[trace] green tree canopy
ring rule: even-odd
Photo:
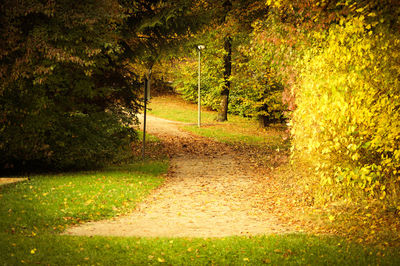
[[[139,92],[143,70],[151,69],[152,65],[162,57],[172,54],[180,42],[192,34],[202,22],[192,13],[203,11],[190,1],[183,0],[169,1],[101,1],[86,0],[75,2],[61,0],[44,2],[39,0],[9,1],[2,1],[0,12],[1,39],[0,50],[0,103],[2,124],[0,130],[0,168],[20,168],[25,165],[60,168],[97,166],[118,159],[135,135],[130,126],[135,121],[134,116],[140,109]]]
[[[0,103],[2,123],[0,129],[0,167],[11,168],[21,167],[25,165],[50,166],[58,168],[95,166],[115,158],[124,146],[134,134],[128,127],[128,116],[119,110],[122,105],[128,114],[136,113],[139,107],[136,95],[135,75],[125,65],[126,58],[120,44],[119,27],[123,22],[123,13],[117,1],[44,1],[28,0],[24,1],[3,1],[1,5],[0,60]]]

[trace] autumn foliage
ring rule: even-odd
[[[233,41],[233,64],[230,97],[230,112],[252,117],[265,116],[272,120],[288,116],[292,139],[293,160],[301,167],[305,165],[310,168],[312,175],[304,178],[305,187],[312,193],[314,203],[340,200],[360,202],[365,199],[377,201],[385,207],[395,211],[399,209],[400,169],[400,96],[399,92],[400,56],[399,26],[398,19],[400,8],[396,1],[315,1],[311,0],[291,1],[278,0],[254,3],[246,12],[232,11],[232,18],[221,28],[214,25],[204,34],[198,36],[197,42],[205,44],[207,48],[203,53],[203,69],[202,84],[203,104],[218,109],[216,98],[222,87],[223,57],[223,39],[218,37],[230,31]],[[197,85],[196,74],[196,53],[192,58],[177,64],[176,88],[189,100],[196,100]]]
[[[115,160],[136,134],[129,128],[130,119],[140,108],[139,84],[160,60],[173,58],[169,73],[165,73],[166,80],[172,79],[174,88],[188,100],[197,101],[197,77],[198,43],[207,46],[202,52],[202,103],[212,109],[220,109],[221,95],[229,83],[229,112],[248,117],[261,117],[266,123],[288,121],[292,135],[293,161],[309,168],[312,174],[304,178],[305,187],[310,190],[314,202],[334,200],[354,201],[373,200],[385,207],[398,212],[400,208],[400,83],[400,25],[398,19],[400,12],[398,1],[313,0],[223,1],[155,1],[83,1],[73,4],[69,1],[43,1],[26,0],[21,2],[7,1],[1,5],[0,84],[0,154],[0,164],[5,168],[29,163],[51,165],[57,168],[82,167]],[[231,64],[226,64],[227,52],[225,45],[228,37],[231,45]],[[177,57],[178,52],[185,52],[185,56]]]
[[[271,55],[264,41],[260,40],[259,25],[268,14],[268,6],[262,1],[255,1],[251,3],[240,1],[224,1],[233,4],[229,13],[214,11],[216,19],[212,20],[204,26],[204,30],[195,35],[193,39],[187,44],[185,52],[186,57],[174,62],[173,76],[175,89],[186,99],[194,102],[197,101],[197,73],[192,70],[197,69],[198,51],[194,48],[199,44],[205,45],[205,49],[201,53],[201,63],[202,67],[201,84],[202,104],[214,110],[220,110],[221,96],[226,87],[226,82],[230,83],[229,96],[229,113],[236,114],[246,117],[257,117],[263,119],[266,125],[275,122],[283,121],[287,106],[282,101],[282,95],[283,87],[278,78],[275,70],[271,68]],[[226,35],[231,37],[231,65],[229,77],[226,77],[225,61],[227,54],[225,47],[226,43]],[[213,9],[221,8],[221,2],[212,4]]]
[[[310,15],[296,20],[291,19],[278,21],[287,27],[297,25],[295,32],[302,44],[293,46],[290,68],[283,72],[286,80],[286,87],[292,95],[294,110],[291,116],[292,148],[296,159],[307,161],[316,175],[307,182],[314,192],[315,199],[321,201],[342,199],[359,201],[366,198],[377,200],[390,209],[399,209],[400,168],[399,77],[400,72],[399,50],[400,46],[398,17],[399,5],[391,1],[339,1],[335,3],[312,1],[294,5],[278,1],[271,4],[279,15],[283,8],[305,12]],[[280,41],[290,52],[290,36]]]

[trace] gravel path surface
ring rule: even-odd
[[[19,182],[28,180],[28,178],[0,178],[0,186],[3,185]]]
[[[278,215],[272,208],[268,212],[268,205],[274,206],[274,190],[265,190],[265,185],[268,181],[268,176],[249,164],[228,145],[215,142],[206,138],[198,137],[179,129],[181,123],[148,116],[148,132],[158,136],[163,142],[171,157],[171,167],[165,184],[156,190],[129,215],[111,220],[93,222],[70,228],[64,233],[70,235],[138,236],[155,237],[222,237],[236,235],[252,235],[295,232],[293,228],[280,222]]]

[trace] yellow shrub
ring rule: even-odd
[[[366,22],[362,15],[348,20],[340,25],[331,26],[328,32],[313,33],[312,37],[316,44],[299,63],[298,68],[301,69],[296,90],[296,108],[291,122],[292,126],[294,153],[307,156],[311,161],[321,185],[325,187],[341,187],[341,196],[350,191],[356,191],[368,196],[396,205],[399,198],[400,164],[400,42],[398,34],[391,34],[378,23],[371,24]]]

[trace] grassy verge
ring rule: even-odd
[[[148,142],[157,143],[161,141],[155,136],[151,134],[146,133],[146,141]],[[138,130],[138,141],[136,141],[140,144],[142,143],[143,137],[143,132],[142,130]]]
[[[209,264],[228,265],[289,264],[318,264],[339,265],[396,264],[400,263],[400,255],[391,249],[379,250],[347,242],[338,238],[310,236],[302,234],[249,237],[231,237],[219,239],[186,238],[82,237],[58,235],[64,228],[73,224],[110,217],[114,217],[131,210],[135,203],[147,194],[149,190],[160,184],[163,180],[158,176],[166,170],[166,164],[162,162],[143,162],[117,167],[113,167],[104,171],[72,173],[56,175],[36,176],[26,182],[0,187],[0,206],[2,215],[0,219],[0,263],[4,265],[35,264],[64,265],[126,265],[139,264],[202,265]]]
[[[162,96],[156,97],[151,99],[149,106],[149,114],[160,117],[177,121],[188,123],[197,124],[197,116],[198,118],[197,109],[197,105],[189,103],[178,97],[173,95],[168,95],[166,96]],[[215,123],[216,113],[211,111],[202,110],[202,123],[209,124]]]
[[[284,264],[323,265],[394,265],[400,262],[399,257],[392,252],[382,252],[343,242],[337,239],[315,237],[303,235],[267,236],[254,237],[250,238],[244,237],[232,237],[221,239],[165,239],[101,237],[79,237],[47,235],[23,239],[17,236],[1,235],[2,239],[0,246],[2,251],[0,258],[3,263],[15,265],[24,263],[29,264],[72,265],[151,265],[161,264],[174,265],[258,265],[267,264],[280,265]]]
[[[259,128],[257,122],[251,119],[248,119],[233,115],[228,116],[228,122],[218,122],[215,120],[217,113],[213,111],[202,110],[202,125],[199,129],[197,126],[197,105],[188,103],[176,96],[162,96],[153,98],[150,105],[151,110],[149,113],[156,116],[168,119],[193,124],[182,127],[186,130],[202,136],[209,137],[222,142],[232,143],[236,143],[240,142],[249,144],[264,145],[266,144],[270,146],[283,148],[287,147],[287,143],[283,141],[287,136],[285,127],[281,125],[277,125],[264,129]]]
[[[167,170],[167,162],[147,161],[149,162],[138,162],[121,166],[116,166],[100,171],[94,171],[48,175],[42,175],[32,176],[30,181],[0,187],[0,227],[2,232],[27,236],[34,236],[44,233],[57,233],[61,231],[67,226],[74,224],[117,216],[131,210],[138,201],[148,194],[150,190],[160,185],[164,179],[158,177]]]

